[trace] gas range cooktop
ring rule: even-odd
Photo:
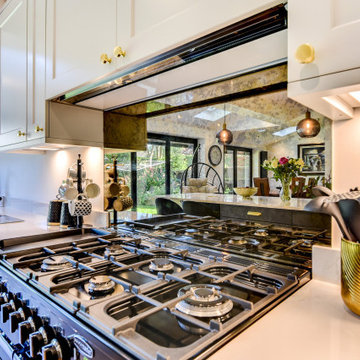
[[[312,245],[319,245],[329,246],[331,243],[331,235],[327,230],[317,231],[296,227],[290,228],[265,225],[249,222],[244,223],[231,220],[220,220],[209,217],[192,217],[184,218],[181,222],[175,221],[172,222],[159,219],[159,225],[156,225],[156,217],[153,221],[153,226],[151,229],[143,227],[141,223],[132,222],[131,224],[125,224],[124,228],[136,230],[151,236],[163,239],[169,239],[178,242],[195,245],[216,250],[257,258],[273,262],[291,265],[311,269]]]
[[[94,359],[118,359],[125,358],[148,359],[175,359],[204,358],[241,331],[310,279],[308,270],[292,266],[286,266],[204,247],[194,243],[171,240],[157,235],[156,231],[145,233],[126,228],[113,232],[85,230],[62,232],[49,239],[34,237],[32,245],[19,243],[18,239],[1,242],[3,252],[0,269],[1,276],[10,276],[10,281],[1,283],[0,301],[1,305],[0,327],[8,340],[23,355],[22,359],[46,359],[51,352],[54,359],[73,359],[73,354],[84,355],[84,347],[93,354]],[[27,287],[36,293],[35,301],[38,307],[28,301]],[[12,290],[19,281],[20,293]],[[78,323],[82,324],[81,330],[73,330]],[[55,316],[55,309],[60,309],[61,313]],[[98,333],[97,338],[91,337],[94,331]]]

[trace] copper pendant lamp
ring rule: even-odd
[[[223,129],[217,133],[216,138],[217,138],[219,143],[225,145],[230,145],[233,140],[233,135],[231,131],[226,128],[225,115],[226,117],[225,105],[224,103],[224,118]]]
[[[307,109],[305,118],[303,119],[297,124],[296,131],[299,136],[303,138],[311,138],[317,136],[320,131],[320,123],[315,119],[311,118],[311,115],[309,109],[308,111]]]

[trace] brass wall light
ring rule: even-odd
[[[230,145],[233,140],[233,135],[231,131],[226,128],[225,115],[226,117],[225,105],[224,103],[224,118],[223,129],[216,134],[216,138],[217,138],[219,143],[225,145]]]
[[[305,118],[303,119],[297,124],[296,131],[299,136],[303,138],[311,138],[317,136],[320,131],[320,123],[315,119],[311,118],[311,115],[309,109],[308,111],[307,109]]]

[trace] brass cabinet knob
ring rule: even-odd
[[[112,62],[112,59],[108,57],[108,55],[104,53],[102,55],[101,53],[100,59],[103,64],[110,63]]]
[[[19,130],[17,133],[18,138],[19,137],[24,136],[26,136],[26,133]]]
[[[115,57],[119,58],[121,57],[125,57],[126,55],[126,51],[125,51],[119,46],[117,46],[115,47],[113,52]]]
[[[297,49],[295,53],[295,57],[298,62],[303,64],[307,64],[313,62],[315,58],[315,51],[313,47],[310,44],[306,43],[301,45],[297,48]]]
[[[36,133],[41,132],[43,132],[45,130],[42,128],[38,125],[37,125],[34,130]]]

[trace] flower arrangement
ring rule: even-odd
[[[304,165],[304,161],[301,159],[282,157],[278,160],[275,156],[272,160],[265,160],[262,165],[263,168],[273,172],[273,176],[276,180],[280,180],[282,184],[282,191],[281,198],[284,202],[290,200],[290,187],[291,179],[298,176]]]
[[[272,160],[265,160],[262,165],[262,167],[273,172],[275,180],[290,179],[297,176],[304,166],[304,161],[301,159],[282,157],[278,160],[275,156]]]

